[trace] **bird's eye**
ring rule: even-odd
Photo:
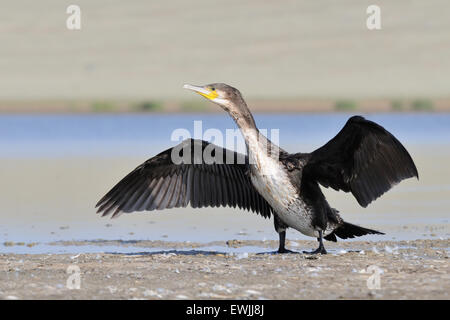
[[[213,87],[210,88],[212,89],[210,90],[215,91],[215,88]]]

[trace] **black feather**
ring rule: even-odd
[[[270,217],[272,208],[254,188],[246,174],[248,170],[248,161],[244,160],[246,164],[226,164],[227,153],[236,160],[238,158],[237,153],[213,145],[205,141],[188,139],[173,148],[163,151],[156,156],[146,161],[125,177],[115,186],[97,203],[98,211],[106,215],[113,212],[113,216],[117,216],[122,212],[128,212],[161,209],[176,207],[186,207],[190,203],[192,207],[212,207],[227,206],[251,209],[265,217]],[[218,156],[217,163],[205,163],[201,157],[194,153],[197,149],[203,153],[208,146],[214,148],[211,154]],[[189,163],[173,163],[171,158],[172,152],[181,156],[187,152],[191,154]]]
[[[402,180],[413,177],[418,177],[418,171],[410,155],[401,143],[390,133],[379,125],[360,116],[355,116],[349,119],[341,131],[329,142],[309,155],[308,160],[303,172],[306,179],[319,182],[323,186],[352,193],[360,205],[365,207]]]
[[[327,240],[336,242],[337,241],[336,236],[342,239],[346,239],[351,238],[362,236],[368,234],[378,234],[383,235],[384,233],[374,230],[361,227],[350,223],[344,222],[342,225],[337,228],[331,233],[323,238]]]

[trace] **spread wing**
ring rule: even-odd
[[[173,148],[167,150],[146,161],[126,176],[116,185],[97,203],[98,213],[102,211],[102,216],[106,216],[112,213],[113,218],[124,212],[147,211],[179,207],[186,207],[189,203],[193,208],[226,206],[243,208],[258,213],[266,218],[271,216],[272,208],[253,186],[247,174],[248,166],[248,160],[246,156],[217,146],[201,140],[188,139]]]
[[[418,172],[412,158],[402,144],[390,133],[379,125],[360,116],[351,117],[341,131],[325,145],[311,153],[303,172],[305,178],[317,180],[323,186],[352,193],[360,205],[365,207],[402,180],[412,177],[418,177]]]

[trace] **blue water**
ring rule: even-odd
[[[0,157],[14,157],[29,156],[44,157],[90,155],[149,155],[149,152],[160,151],[165,148],[172,146],[177,142],[170,140],[172,132],[179,128],[187,129],[194,137],[194,121],[202,120],[203,131],[214,127],[224,133],[226,129],[236,129],[234,122],[224,114],[196,114],[192,115],[180,114],[171,115],[153,114],[130,114],[110,115],[101,114],[97,115],[0,115]],[[324,144],[339,131],[351,115],[347,114],[259,114],[255,116],[258,127],[269,130],[279,128],[280,144],[290,152],[310,151]],[[385,127],[406,145],[425,145],[434,146],[450,144],[450,114],[425,114],[374,114],[364,115],[369,119],[375,121]]]
[[[138,252],[143,248],[107,248],[95,245],[86,248],[48,245],[49,242],[64,240],[88,240],[97,239],[194,241],[201,242],[232,239],[278,239],[271,222],[231,209],[210,213],[208,209],[193,213],[188,209],[181,209],[168,215],[167,211],[126,215],[114,220],[106,220],[95,215],[94,204],[121,176],[144,160],[178,143],[170,138],[175,129],[185,129],[195,138],[203,138],[194,134],[194,121],[202,121],[202,133],[209,129],[217,129],[224,134],[227,129],[236,129],[235,123],[224,113],[212,114],[178,114],[172,115],[154,114],[40,115],[0,115],[0,157],[13,173],[0,183],[2,208],[0,219],[0,252],[14,252],[29,253],[50,252],[115,251]],[[369,114],[364,116],[382,125],[392,133],[412,152],[420,172],[421,180],[402,185],[389,193],[394,197],[384,197],[380,203],[388,206],[379,213],[376,205],[372,205],[359,215],[360,208],[349,194],[333,201],[337,208],[346,208],[359,213],[350,219],[356,223],[386,231],[386,236],[368,236],[360,239],[372,241],[448,237],[449,199],[441,194],[449,189],[447,171],[437,170],[448,165],[446,158],[439,158],[437,151],[450,150],[450,114]],[[260,129],[279,129],[281,147],[291,152],[308,152],[320,147],[337,134],[351,114],[258,114],[254,116]],[[103,170],[103,157],[123,157],[123,164]],[[1,245],[7,241],[31,243],[38,242],[35,247]],[[289,240],[310,239],[291,229],[288,234]],[[51,167],[39,167],[53,157],[56,175]],[[416,225],[433,225],[438,229],[430,231]],[[63,174],[67,162],[72,164],[68,168],[76,173]],[[13,167],[17,158],[28,167]],[[69,190],[89,190],[81,196]],[[10,185],[11,181],[20,181],[20,188]],[[66,160],[75,157],[79,167]],[[249,235],[239,235],[244,228]],[[42,175],[35,175],[35,170],[42,171]],[[346,218],[351,214],[347,211],[342,214]],[[412,198],[401,197],[408,192]],[[60,226],[71,226],[67,230]],[[407,224],[409,229],[402,229]]]

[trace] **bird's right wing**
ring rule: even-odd
[[[186,207],[189,203],[193,208],[227,206],[243,208],[260,214],[264,217],[269,218],[272,211],[271,207],[253,186],[247,173],[248,167],[248,160],[246,156],[217,146],[201,140],[188,139],[173,148],[167,150],[148,160],[127,175],[118,183],[97,203],[98,211],[104,216],[111,214],[113,218],[124,212],[145,211],[158,210],[177,207]]]

